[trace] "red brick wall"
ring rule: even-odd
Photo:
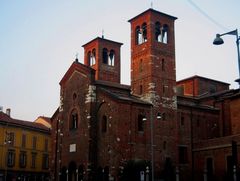
[[[232,134],[240,134],[240,98],[238,97],[239,98],[235,97],[237,98],[231,100],[230,103],[230,112],[231,122],[232,130]]]
[[[116,42],[111,41],[101,38],[97,38],[92,41],[84,45],[84,64],[90,66],[88,59],[88,52],[93,50],[94,48],[96,51],[96,64],[91,67],[96,70],[95,80],[102,80],[120,83],[120,70],[121,66],[120,55],[121,52],[120,51],[121,44]],[[103,52],[103,48],[107,48],[109,53],[111,49],[115,51],[114,67],[103,63],[102,52]]]
[[[61,94],[63,98],[63,110],[60,114],[60,119],[63,123],[59,129],[63,134],[62,141],[59,140],[59,145],[61,144],[59,152],[61,163],[61,167],[68,167],[70,162],[73,161],[77,163],[77,167],[82,163],[86,169],[88,167],[89,155],[88,156],[89,148],[89,128],[88,130],[89,123],[87,117],[90,113],[90,105],[85,103],[91,81],[90,75],[86,73],[87,74],[82,74],[81,72],[75,71],[66,82],[62,85],[61,90]],[[76,109],[78,114],[78,128],[75,130],[70,130],[69,125],[71,118],[71,113],[73,109]],[[70,144],[76,144],[76,152],[70,153],[69,148]],[[74,100],[74,92],[77,96]]]
[[[208,158],[212,158],[213,162],[213,177],[217,180],[221,181],[225,179],[225,180],[229,180],[231,179],[227,179],[227,157],[232,155],[232,142],[233,140],[239,143],[240,139],[240,135],[234,135],[236,136],[231,136],[218,138],[210,140],[202,141],[200,141],[194,144],[194,154],[195,164],[194,166],[196,174],[195,175],[195,180],[198,181],[203,180],[204,169],[206,169],[206,159]],[[240,156],[238,153],[238,163],[240,160]],[[239,151],[240,147],[238,144],[238,149]]]

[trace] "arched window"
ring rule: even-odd
[[[159,42],[161,42],[161,26],[159,22],[156,22],[155,25],[155,39]]]
[[[108,52],[107,48],[103,48],[102,57],[103,60],[102,60],[104,64],[108,64]]]
[[[111,50],[109,56],[109,58],[108,65],[113,66],[114,66],[115,60],[115,54],[114,50]]]
[[[102,117],[102,121],[101,124],[102,122],[101,127],[102,133],[106,133],[107,131],[107,117],[105,115]]]
[[[163,25],[162,32],[162,42],[166,44],[168,43],[168,27],[165,23],[165,25]]]
[[[87,54],[88,65],[91,65],[91,52],[90,50]]]
[[[142,25],[142,43],[147,42],[147,25],[148,24],[144,23]]]
[[[96,52],[94,48],[91,53],[90,66],[95,65],[96,61]]]
[[[168,43],[168,25],[164,24],[162,27],[161,24],[158,22],[156,22],[155,25],[155,38],[157,42],[160,42],[166,44]]]
[[[93,50],[88,52],[88,62],[90,66],[95,65],[96,61],[96,52],[94,48]]]
[[[77,129],[78,127],[78,114],[76,109],[74,109],[71,114],[70,117],[69,126],[70,130]]]
[[[136,35],[135,33],[136,37],[135,38],[136,40],[136,44],[138,45],[142,43],[142,33],[139,26],[137,26],[135,31]]]

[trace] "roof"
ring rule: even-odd
[[[151,8],[149,8],[149,9],[132,18],[129,20],[127,21],[130,22],[135,19],[149,12],[157,13],[157,14],[168,17],[174,20],[178,19],[177,18],[177,17],[172,16],[158,11]]]
[[[83,72],[84,72],[85,75],[87,71],[88,72],[90,73],[88,74],[94,74],[95,72],[95,70],[89,66],[83,64],[79,62],[77,61],[79,60],[75,60],[65,74],[61,80],[59,84],[62,86],[71,76],[74,72],[74,71]]]
[[[16,127],[24,128],[25,129],[29,129],[34,131],[45,132],[50,133],[50,130],[45,126],[41,124],[33,122],[21,120],[16,119],[12,118],[6,114],[2,112],[0,112],[0,124]]]
[[[51,119],[50,121],[51,118],[50,117],[40,116],[37,118],[42,118],[43,119],[50,124],[51,124]]]
[[[182,106],[191,107],[197,109],[205,110],[214,111],[219,111],[219,109],[212,106],[207,105],[203,104],[199,104],[194,102],[190,102],[179,100],[178,99],[177,104],[178,106]]]
[[[87,43],[81,46],[83,47],[93,42],[94,41],[98,40],[103,41],[105,41],[116,44],[119,44],[120,46],[124,44],[119,42],[118,42],[107,39],[99,37],[95,38]]]
[[[102,91],[109,95],[113,98],[117,99],[121,101],[132,103],[142,104],[146,105],[150,105],[152,104],[148,102],[140,99],[139,97],[129,94],[125,94],[125,93],[120,91],[116,91],[104,88],[101,88]]]
[[[129,90],[130,91],[131,86],[117,83],[115,82],[106,81],[100,80],[96,80],[95,83],[97,85],[109,87],[112,87],[122,89]]]
[[[43,116],[40,116],[33,122],[41,124],[45,126],[46,126],[46,127],[51,129],[52,125],[51,127],[51,118]]]
[[[107,94],[113,98],[123,101],[125,101],[133,103],[143,104],[148,105],[152,105],[148,102],[143,100],[139,97],[131,94],[131,86],[117,83],[113,82],[98,80],[96,82],[95,80],[95,85],[98,86],[99,86],[100,90]]]
[[[183,82],[190,80],[197,79],[202,79],[216,82],[227,85],[231,85],[229,83],[223,82],[221,81],[208,78],[201,76],[195,75],[190,77],[177,81],[177,84]]]

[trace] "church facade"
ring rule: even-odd
[[[229,85],[223,82],[196,76],[177,82],[176,78],[175,55],[174,23],[177,18],[152,9],[148,9],[130,20],[131,28],[131,86],[120,84],[121,51],[122,43],[98,37],[83,45],[84,51],[84,64],[75,60],[65,74],[60,82],[60,105],[52,117],[52,159],[50,164],[54,180],[151,180],[195,180],[213,177],[215,173],[214,158],[214,151],[222,148],[218,147],[224,142],[227,162],[223,167],[228,163],[229,175],[233,175],[233,165],[237,166],[237,162],[233,164],[228,156],[232,156],[232,140],[236,148],[239,138],[236,134],[240,133],[237,125],[239,113],[233,112],[234,119],[230,116],[230,103],[234,102],[235,111],[239,105],[239,90],[229,90]],[[214,142],[214,147],[209,146],[209,140]],[[235,137],[230,139],[233,129]],[[214,141],[217,137],[224,141]],[[229,110],[227,115],[223,110]],[[224,104],[220,100],[225,100]]]

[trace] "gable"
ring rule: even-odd
[[[66,84],[68,80],[72,78],[73,74],[77,73],[82,76],[87,78],[88,76],[90,80],[90,81],[94,81],[95,75],[95,70],[90,67],[87,66],[75,61],[75,63],[74,61],[68,70],[63,77],[59,84],[61,85],[59,86],[65,86],[65,84]]]

